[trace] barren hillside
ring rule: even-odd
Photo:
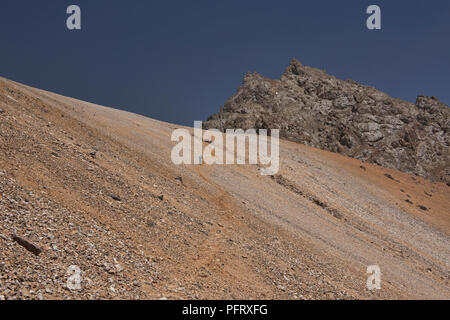
[[[169,136],[177,126],[115,109],[95,105],[26,86],[0,78],[0,299],[65,299],[155,299],[168,298],[311,299],[450,298],[449,274],[450,242],[450,195],[448,186],[351,158],[288,141],[282,141],[280,148],[280,172],[273,177],[260,175],[258,166],[249,165],[211,166],[177,166],[171,163],[170,152],[173,146]],[[368,291],[366,267],[379,264],[382,274],[382,290]],[[77,265],[82,271],[81,290],[69,290],[66,285],[70,265]],[[37,256],[29,244],[42,251]]]

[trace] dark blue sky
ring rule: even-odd
[[[236,91],[246,71],[256,71],[267,77],[279,78],[291,59],[296,56],[303,64],[324,69],[339,78],[355,80],[364,84],[371,85],[396,97],[414,101],[418,94],[433,95],[450,105],[450,1],[374,0],[312,0],[304,1],[228,0],[162,1],[140,0],[76,0],[70,1],[2,0],[0,6],[0,75],[33,86],[96,103],[123,109],[170,122],[192,125],[194,120],[200,120],[215,112]],[[382,12],[382,31],[370,31],[366,29],[366,7],[371,4],[380,5]],[[69,31],[66,27],[66,7],[71,4],[80,5],[82,12],[82,31]]]

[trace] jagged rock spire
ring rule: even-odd
[[[280,136],[287,139],[350,156],[366,161],[438,181],[442,181],[450,184],[450,173],[447,168],[450,160],[449,142],[450,128],[450,109],[434,97],[419,96],[415,104],[392,97],[372,87],[361,85],[354,81],[339,80],[322,70],[302,65],[298,60],[293,58],[280,80],[267,79],[255,73],[246,75],[243,84],[225,104],[225,108],[216,116],[204,123],[205,128],[216,128],[222,130],[230,128],[281,128]]]

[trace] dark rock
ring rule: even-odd
[[[109,195],[113,200],[117,201],[121,201],[121,198],[117,195],[113,194],[109,194]]]
[[[418,205],[418,206],[421,210],[426,211],[428,210],[428,208],[422,205]]]
[[[91,158],[96,159],[96,152],[94,151],[95,152],[90,152],[89,155]]]
[[[392,175],[391,175],[387,173],[383,174],[388,178],[395,181],[397,180],[393,178]]]
[[[20,245],[37,256],[41,253],[41,249],[38,246],[26,239],[13,234],[11,236],[13,240],[17,242]]]
[[[183,183],[183,180],[181,176],[178,176],[174,179],[180,182],[181,183]]]

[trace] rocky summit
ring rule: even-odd
[[[363,85],[351,80],[340,80],[318,69],[302,65],[299,61],[294,59],[279,80],[265,78],[256,73],[246,73],[242,85],[217,114],[212,115],[204,125],[205,129],[212,128],[223,130],[230,128],[280,129],[280,136],[286,139],[341,154],[386,167],[421,176],[434,181],[440,181],[450,184],[449,126],[449,107],[434,97],[419,95],[415,104],[392,97],[372,87]]]

